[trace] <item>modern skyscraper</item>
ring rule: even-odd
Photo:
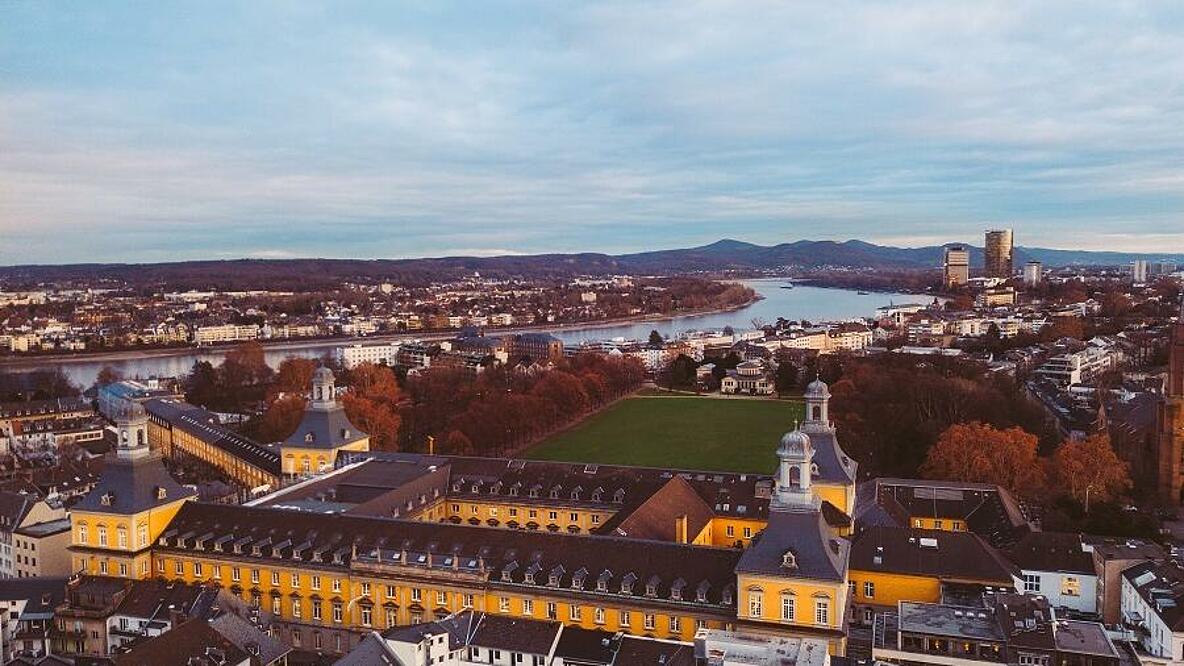
[[[944,277],[946,286],[958,286],[966,283],[969,278],[969,252],[964,246],[950,246],[945,249],[944,264]]]
[[[1043,272],[1042,263],[1037,261],[1029,261],[1025,266],[1023,275],[1024,279],[1024,284],[1029,287],[1038,285],[1042,282]]]
[[[1012,229],[1003,229],[999,230],[987,230],[985,237],[985,276],[1008,279],[1012,277],[1014,273],[1013,258],[1014,260],[1013,233]]]
[[[1133,261],[1132,272],[1133,282],[1139,284],[1147,282],[1149,271],[1149,264],[1147,260],[1138,259]]]

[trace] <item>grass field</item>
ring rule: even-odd
[[[803,405],[797,402],[693,397],[632,397],[529,449],[522,457],[537,459],[589,462],[689,469],[770,473],[775,467],[775,450],[781,436],[803,417]]]

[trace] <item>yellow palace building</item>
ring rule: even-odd
[[[466,608],[638,635],[690,640],[698,628],[738,628],[749,632],[825,638],[836,655],[845,653],[850,517],[853,513],[855,464],[840,450],[826,416],[827,386],[815,381],[807,393],[807,420],[779,442],[775,476],[535,461],[373,453],[340,449],[322,465],[311,447],[292,447],[294,465],[331,470],[244,506],[179,502],[169,519],[150,521],[144,563],[108,574],[173,579],[221,586],[276,617],[281,637],[296,647],[340,653],[352,648],[365,632],[436,619]],[[99,562],[118,557],[117,549],[96,547],[92,525],[110,518],[89,513],[74,522],[75,563],[82,572],[98,573]],[[308,444],[324,443],[317,433]]]

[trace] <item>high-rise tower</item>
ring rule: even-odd
[[[1014,272],[1014,258],[1013,231],[1010,229],[988,230],[985,235],[985,277],[991,277],[1008,279],[1012,277]]]
[[[945,249],[944,258],[944,278],[946,286],[957,286],[965,284],[969,278],[969,252],[964,246],[950,246]]]

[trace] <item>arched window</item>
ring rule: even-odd
[[[814,405],[812,408],[812,419],[818,421],[816,420],[821,420],[821,405]]]
[[[801,471],[800,466],[794,465],[790,467],[789,479],[791,487],[798,488],[802,486]]]
[[[145,439],[145,431],[141,429],[138,429],[136,435],[137,433],[137,445],[141,446],[145,444],[144,437]]]
[[[108,545],[108,534],[106,526],[102,525],[98,525],[98,545],[104,547]]]
[[[78,523],[78,542],[81,544],[86,544],[88,541],[88,525],[84,522]]]
[[[142,523],[137,526],[137,547],[143,547],[148,545],[148,524]]]

